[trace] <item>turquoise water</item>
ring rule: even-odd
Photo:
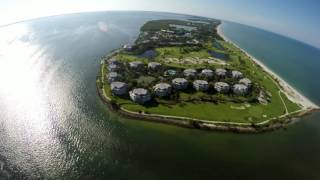
[[[99,12],[67,15],[39,19],[0,28],[0,175],[0,179],[171,179],[315,179],[320,179],[320,142],[320,132],[319,113],[315,113],[287,129],[265,134],[254,135],[207,132],[139,121],[127,120],[107,110],[96,94],[95,80],[102,55],[125,44],[132,43],[137,37],[141,24],[152,19],[187,18],[187,16],[170,14],[145,12]],[[319,103],[319,96],[316,92],[318,84],[312,82],[316,80],[316,71],[319,67],[319,51],[295,41],[253,28],[225,22],[222,28],[226,36],[257,57],[317,103]],[[287,51],[279,51],[280,47],[287,49]],[[299,48],[300,56],[296,55]]]

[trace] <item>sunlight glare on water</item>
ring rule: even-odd
[[[41,55],[34,52],[35,48],[21,41],[14,41],[4,48],[1,53],[0,68],[0,89],[1,97],[7,98],[3,101],[8,104],[6,106],[10,111],[23,110],[24,112],[24,117],[19,119],[24,119],[25,122],[28,119],[30,127],[28,127],[29,130],[32,129],[38,132],[45,127],[45,122],[38,121],[45,118],[46,114],[45,101],[46,97],[44,95],[43,90],[45,90],[41,86],[41,77],[40,75],[43,61],[41,61]],[[7,34],[3,33],[1,39],[4,39]],[[11,114],[15,114],[19,115],[19,113],[9,113]]]
[[[5,147],[9,154],[14,148],[22,154],[27,153],[30,157],[26,156],[12,156],[15,161],[19,162],[31,157],[35,162],[40,161],[41,157],[50,157],[50,150],[42,151],[38,151],[41,149],[45,149],[50,143],[54,143],[54,137],[52,133],[52,125],[50,119],[50,106],[48,102],[49,99],[47,86],[49,82],[44,82],[43,79],[50,80],[47,76],[51,76],[52,72],[46,72],[46,68],[47,58],[39,48],[27,42],[23,41],[23,37],[29,36],[29,40],[31,37],[26,26],[20,25],[2,29],[0,37],[1,40],[0,45],[0,99],[1,107],[5,107],[0,112],[1,116],[7,121],[1,121],[1,130],[3,127],[14,146]],[[9,36],[12,34],[19,34],[20,37]],[[38,150],[34,148],[38,146]],[[19,33],[15,31],[20,31]]]

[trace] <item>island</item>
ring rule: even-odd
[[[196,17],[183,20],[169,19],[148,21],[141,27],[139,36],[133,44],[127,44],[103,57],[101,61],[101,67],[96,80],[98,93],[104,103],[115,112],[130,118],[165,123],[190,128],[250,133],[264,132],[283,127],[294,122],[296,118],[307,114],[319,108],[260,62],[223,36],[219,29],[221,21],[209,18]]]

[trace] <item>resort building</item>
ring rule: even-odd
[[[209,88],[209,83],[207,81],[203,80],[195,80],[193,83],[193,87],[198,91],[207,91]]]
[[[160,70],[160,69],[162,65],[160,63],[156,62],[151,62],[149,63],[148,64],[148,69],[153,70],[151,71],[156,71]]]
[[[172,80],[172,85],[175,89],[180,90],[186,89],[188,86],[188,81],[186,79],[182,78],[176,78]]]
[[[122,63],[116,59],[112,58],[113,59],[109,59],[108,62],[109,65],[119,65]]]
[[[116,72],[110,72],[107,76],[108,82],[111,83],[116,81],[120,81],[121,77],[120,74],[119,74]]]
[[[239,80],[240,85],[241,84],[242,84],[246,85],[249,89],[252,85],[252,83],[250,79],[246,78],[243,78]]]
[[[108,68],[109,72],[115,72],[119,70],[120,70],[120,66],[116,64],[109,64]]]
[[[240,72],[235,70],[231,72],[231,75],[233,79],[238,79],[243,78],[243,74]]]
[[[144,104],[149,101],[151,100],[151,96],[148,91],[147,89],[140,88],[136,88],[129,92],[130,97],[132,100],[133,101],[140,104]]]
[[[152,36],[150,39],[154,41],[156,41],[160,39],[156,36]]]
[[[130,62],[129,65],[131,69],[138,70],[142,70],[144,67],[144,63],[140,61],[133,61],[135,62]]]
[[[166,83],[158,83],[160,84],[156,84],[153,88],[155,95],[159,97],[164,97],[170,95],[172,89],[171,85],[170,85]]]
[[[239,95],[244,95],[248,93],[248,86],[247,86],[243,84],[235,84],[233,87],[233,93]]]
[[[133,50],[133,46],[128,44],[127,44],[123,46],[123,49],[127,51],[132,51]]]
[[[221,78],[221,77],[225,77],[227,72],[225,69],[223,69],[219,68],[215,70],[216,75]]]
[[[126,83],[120,82],[112,82],[110,86],[111,90],[114,95],[120,96],[125,95],[128,91],[128,87]]]
[[[195,69],[185,69],[184,72],[184,76],[190,78],[195,77],[197,72]]]
[[[193,39],[188,41],[185,43],[192,45],[196,45],[200,43],[197,39]]]
[[[216,82],[214,85],[214,89],[219,93],[228,93],[230,89],[230,88],[229,84],[228,84],[224,82]]]
[[[214,73],[212,70],[208,69],[204,69],[201,71],[201,75],[204,77],[208,78],[212,78]]]

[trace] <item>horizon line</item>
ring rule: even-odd
[[[8,26],[26,22],[30,21],[34,21],[47,18],[60,16],[78,14],[92,13],[105,12],[142,12],[159,13],[163,13],[179,15],[188,16],[195,16],[205,18],[210,18],[222,21],[234,23],[255,28],[268,32],[273,33],[280,36],[285,37],[298,42],[316,49],[320,51],[320,45],[319,47],[315,45],[309,43],[302,40],[300,40],[294,37],[284,35],[274,31],[265,29],[263,28],[248,24],[246,24],[230,20],[220,19],[213,17],[211,17],[200,15],[186,13],[186,14],[178,12],[161,11],[141,10],[99,10],[95,11],[88,11],[74,12],[59,14],[49,15],[45,16],[26,19],[14,22],[1,25],[0,24],[0,28],[4,28]]]

